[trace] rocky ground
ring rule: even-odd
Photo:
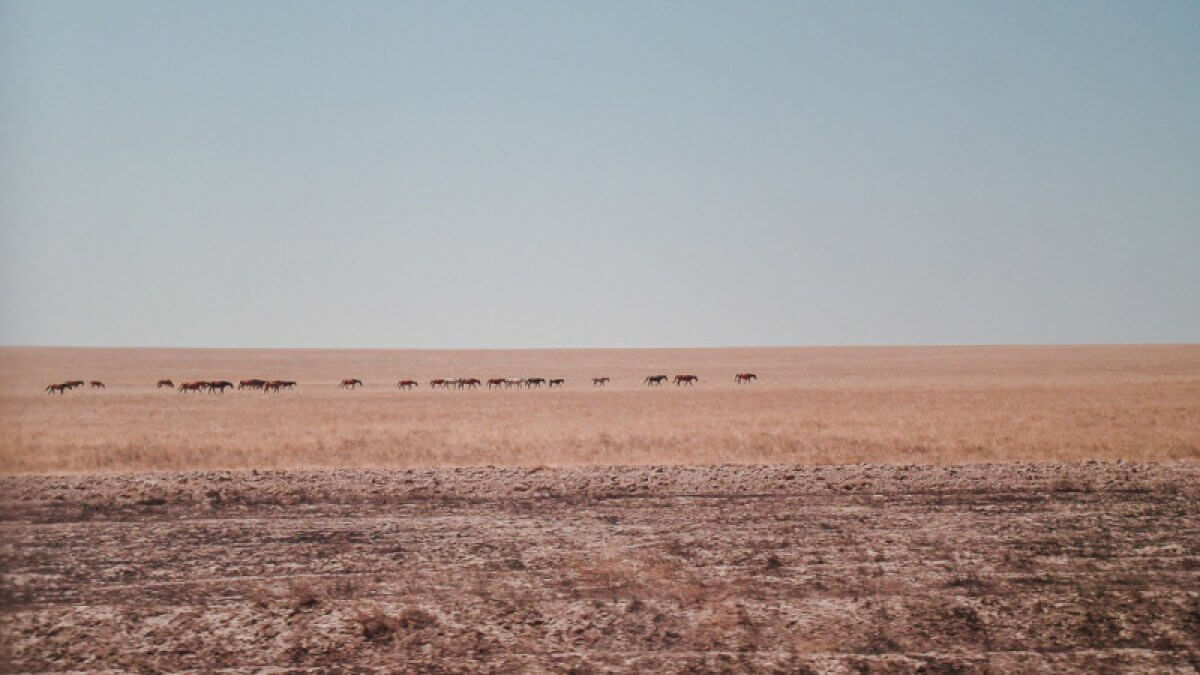
[[[573,670],[998,671],[1142,670],[1192,672],[1200,667],[1200,466],[1187,463],[1141,465],[1088,463],[1051,465],[492,468],[394,471],[218,472],[0,477],[0,666],[5,670],[126,669],[323,669],[373,666],[414,670]]]

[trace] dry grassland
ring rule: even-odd
[[[864,462],[910,464],[1098,459],[1143,461],[1200,460],[1200,345],[1145,346],[453,351],[385,350],[233,350],[0,348],[0,473],[249,468],[380,467],[507,465],[787,463],[826,464]],[[158,378],[241,380],[254,377],[298,380],[297,390],[270,395],[251,391],[190,395],[154,388]],[[430,391],[427,380],[438,377],[530,377],[566,377],[566,389],[522,391]],[[646,389],[641,379],[653,373],[696,373],[702,380],[696,387]],[[105,381],[105,391],[77,390],[60,397],[43,393],[46,384],[74,379]],[[335,387],[344,377],[361,377],[368,386],[354,392]],[[753,370],[762,378],[753,385],[734,385],[734,373]],[[420,390],[401,393],[394,385],[400,378],[420,380]],[[591,377],[612,376],[608,389],[592,389]]]

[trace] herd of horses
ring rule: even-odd
[[[549,389],[562,387],[566,382],[563,378],[528,377],[524,378],[491,378],[486,381],[487,389],[540,388],[544,385]],[[223,394],[225,390],[235,388],[234,383],[226,380],[214,381],[199,380],[182,382],[177,388],[171,379],[162,379],[157,382],[157,388],[177,389],[180,393],[197,393],[203,391],[213,394]],[[248,389],[266,392],[276,392],[297,387],[296,381],[280,380],[246,379],[235,385],[238,390]],[[473,378],[440,378],[429,380],[430,389],[477,389],[485,383],[479,379]],[[59,394],[87,384],[93,389],[105,389],[104,382],[96,380],[86,383],[80,379],[47,386],[45,392],[51,394]],[[700,381],[698,376],[691,374],[677,374],[673,381],[676,386],[686,385],[691,386]],[[647,387],[658,387],[670,379],[668,375],[659,374],[646,377],[643,382]],[[342,379],[337,387],[352,390],[365,385],[360,378]],[[734,380],[736,384],[747,384],[758,379],[755,373],[736,373]],[[420,387],[416,380],[402,379],[397,382],[397,389],[406,390]],[[605,387],[612,379],[608,377],[593,377],[592,387]]]

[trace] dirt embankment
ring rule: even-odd
[[[22,670],[381,666],[430,669],[817,670],[950,668],[1015,670],[1196,669],[1200,658],[1200,467],[1189,463],[1140,465],[1088,463],[1059,465],[675,467],[288,472],[205,472],[0,478],[2,668]]]

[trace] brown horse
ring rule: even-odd
[[[52,384],[46,387],[45,390],[47,394],[59,393],[60,395],[64,394],[66,390],[70,389],[65,382],[61,384]]]
[[[343,379],[338,386],[344,389],[353,389],[357,387],[364,386],[362,381],[356,378],[352,379]]]
[[[527,378],[525,381],[525,386],[528,388],[540,388],[542,384],[546,383],[546,378],[537,377],[532,378]]]
[[[207,387],[208,383],[201,381],[191,381],[187,382],[183,382],[178,388],[178,391],[188,393],[193,393],[198,392]]]
[[[77,387],[81,387],[85,385],[85,382],[81,380],[77,380],[73,381],[68,381],[61,384],[68,389],[73,389]]]
[[[459,388],[464,388],[475,389],[479,387],[482,383],[480,379],[474,378],[468,378],[459,380]]]
[[[756,374],[752,373],[738,373],[735,377],[736,384],[749,383],[753,380],[757,380]]]
[[[246,388],[255,389],[263,389],[263,388],[267,382],[261,379],[249,379],[245,380],[241,380],[237,386],[239,390]]]
[[[675,376],[674,381],[675,385],[686,384],[690,386],[699,381],[698,376],[687,374],[681,374]]]
[[[564,379],[559,378],[557,379],[550,379],[548,382],[548,388],[562,387],[565,381]]]
[[[445,387],[447,381],[443,378],[437,378],[439,379],[434,379],[429,382],[430,388]]]
[[[106,388],[105,384],[101,381],[90,381],[89,386],[93,389],[102,389]]]
[[[505,378],[491,378],[487,380],[487,389],[499,388],[504,386],[506,381]]]
[[[292,389],[296,386],[296,381],[290,381],[276,380],[274,381],[270,381],[264,384],[263,391],[266,392],[278,392],[283,389]]]
[[[225,389],[228,388],[232,389],[234,386],[232,382],[228,381],[211,381],[206,384],[210,394],[214,392],[214,391],[223,395]]]
[[[406,390],[417,387],[419,386],[417,382],[413,380],[400,380],[397,384],[398,389]]]
[[[170,388],[174,388],[174,384],[172,380],[168,379],[162,379],[157,382],[157,388],[161,388],[165,387]]]
[[[592,378],[592,383],[595,388],[595,386],[604,387],[610,381],[610,377],[598,377],[596,378]]]
[[[644,383],[648,386],[659,386],[668,379],[668,376],[663,374],[645,377]]]

